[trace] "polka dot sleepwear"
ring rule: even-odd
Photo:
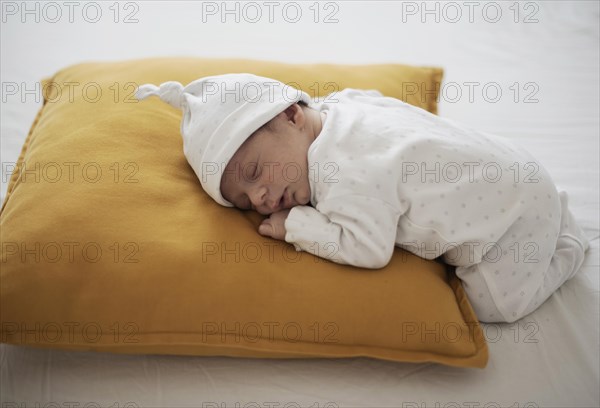
[[[426,259],[440,258],[456,267],[456,272],[480,321],[487,322],[513,322],[535,310],[580,268],[589,243],[569,211],[567,194],[557,189],[548,173],[532,155],[508,139],[477,131],[375,91],[344,89],[313,106],[328,113],[320,135],[309,147],[308,158],[312,206],[294,206],[286,220],[286,241],[303,250],[339,263],[378,269],[389,263],[395,245]]]

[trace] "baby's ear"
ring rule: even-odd
[[[283,113],[285,114],[286,121],[291,121],[294,123],[298,123],[299,120],[302,120],[303,116],[303,112],[301,107],[298,103],[294,103],[287,108],[286,109]]]

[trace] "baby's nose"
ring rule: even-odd
[[[278,204],[278,200],[274,197],[270,193],[267,188],[263,188],[250,196],[251,201],[256,210],[262,213],[268,214],[274,211]]]

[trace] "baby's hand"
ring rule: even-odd
[[[287,209],[278,211],[271,214],[269,218],[265,219],[259,226],[258,230],[259,234],[281,240],[285,240],[286,231],[285,228],[285,221],[291,209]]]

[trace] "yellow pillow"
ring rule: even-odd
[[[133,95],[136,85],[176,80],[184,84],[203,76],[233,72],[248,72],[292,83],[314,96],[318,88],[325,94],[332,91],[324,86],[333,82],[339,88],[377,89],[387,96],[397,97],[436,112],[435,97],[407,96],[405,83],[419,84],[421,91],[439,88],[443,70],[391,64],[363,66],[313,64],[305,65],[243,60],[210,60],[195,58],[159,58],[119,62],[85,63],[65,68],[44,81],[45,100],[25,142],[0,213],[1,243],[1,342],[62,349],[117,352],[281,358],[336,357],[362,356],[402,362],[432,362],[465,367],[485,367],[488,357],[487,346],[474,313],[454,272],[438,262],[424,260],[397,248],[389,266],[376,271],[335,264],[294,249],[290,244],[261,237],[256,231],[263,215],[219,206],[204,192],[183,154],[180,132],[181,112],[155,99],[137,103]]]

